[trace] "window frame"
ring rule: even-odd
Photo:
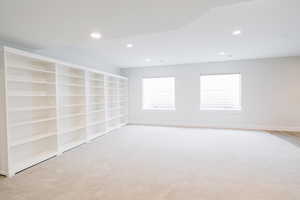
[[[232,72],[234,73],[214,73],[204,74],[200,74],[199,79],[199,92],[200,90],[199,99],[199,107],[200,111],[223,111],[241,112],[243,110],[242,95],[242,73],[238,72],[236,73]],[[238,108],[219,108],[215,107],[209,108],[205,108],[201,106],[201,93],[202,95],[201,88],[201,76],[213,76],[216,75],[239,75],[239,97],[240,107]]]
[[[141,83],[142,87],[142,99],[141,106],[143,111],[176,111],[176,77],[172,76],[165,76],[161,77],[144,77],[141,79],[142,85]],[[172,108],[145,108],[144,105],[144,79],[158,79],[161,78],[173,78],[174,80],[174,107]]]

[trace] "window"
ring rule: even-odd
[[[200,76],[200,109],[203,110],[241,110],[241,74],[225,74],[223,75],[206,75]]]
[[[175,78],[171,77],[166,77],[168,78],[149,78],[143,79],[143,109],[150,110],[148,109],[159,110],[175,110]]]

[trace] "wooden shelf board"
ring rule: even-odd
[[[14,127],[26,125],[32,124],[39,123],[43,122],[56,120],[56,117],[51,117],[53,118],[46,118],[38,120],[27,121],[18,123],[14,123],[10,125],[10,127]]]
[[[13,112],[24,111],[30,111],[41,110],[45,110],[56,109],[56,106],[47,106],[43,107],[31,107],[17,108],[9,109],[9,112]]]
[[[70,105],[64,105],[61,107],[67,107],[65,108],[70,107],[82,107],[87,105],[85,104],[72,104]]]
[[[96,79],[92,78],[88,78],[89,81],[104,82],[104,80]]]
[[[102,120],[104,121],[95,122],[87,124],[87,127],[99,125],[97,124],[103,124],[107,121],[106,120]]]
[[[99,89],[104,89],[104,87],[91,86],[88,86],[88,88]]]
[[[80,141],[75,141],[64,145],[59,148],[61,150],[59,150],[60,152],[64,152],[79,146],[83,144],[84,143],[86,142],[83,140],[78,140]]]
[[[81,84],[58,84],[61,86],[70,87],[74,87],[85,88],[85,85]]]
[[[92,114],[101,112],[105,112],[105,109],[98,109],[100,110],[96,110],[88,112],[87,114]]]
[[[80,127],[78,127],[65,131],[63,131],[63,132],[59,134],[59,136],[70,133],[78,131],[87,128],[84,126]]]
[[[73,117],[83,116],[87,114],[85,113],[80,113],[76,114],[73,114],[62,116],[61,115],[60,119],[75,118]]]
[[[8,95],[8,97],[56,97],[56,95],[38,95],[30,94],[26,95],[22,94],[11,94],[13,95]]]
[[[55,82],[40,81],[26,80],[17,80],[9,79],[6,81],[11,82],[24,83],[35,84],[50,85],[55,85]]]
[[[18,66],[8,65],[8,68],[10,68],[22,70],[33,71],[43,73],[47,73],[54,74],[57,72],[53,71],[50,71],[38,69],[36,69],[32,67],[22,67]]]
[[[111,121],[115,119],[123,117],[123,115],[119,115],[108,119],[107,121]]]
[[[55,136],[57,136],[57,134],[55,131],[54,133],[50,133],[37,136],[33,136],[27,139],[19,140],[20,141],[11,142],[10,148],[11,147],[13,147],[21,145],[28,143],[33,142],[47,138]]]
[[[59,74],[59,76],[61,76],[71,78],[79,79],[84,80],[84,76],[71,75],[67,74]]]

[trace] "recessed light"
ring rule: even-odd
[[[232,32],[232,35],[236,36],[241,34],[243,32],[240,30],[236,30]]]
[[[227,54],[225,52],[221,52],[220,51],[219,55],[223,56]]]
[[[146,62],[150,62],[152,60],[150,58],[146,58],[145,60]]]
[[[130,43],[125,46],[128,48],[132,48],[133,46],[133,44],[130,44]]]
[[[100,39],[102,36],[100,33],[96,32],[93,32],[89,35],[94,39]]]

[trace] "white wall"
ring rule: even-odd
[[[265,129],[300,131],[300,57],[290,57],[288,58],[265,59],[211,63],[191,64],[172,66],[122,69],[122,73],[129,78],[129,123],[142,124],[176,125],[183,126],[225,127],[234,128]],[[242,73],[242,111],[199,111],[199,105],[200,94],[199,78],[200,74],[215,74],[218,73]],[[176,111],[142,111],[142,78],[147,77],[168,77],[170,76],[175,77],[176,81],[175,85]]]

